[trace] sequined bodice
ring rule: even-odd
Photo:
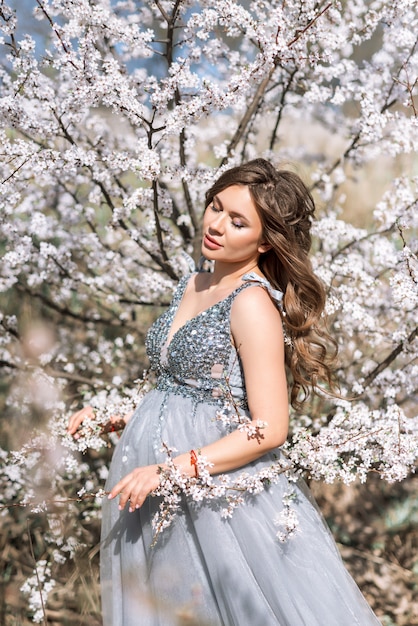
[[[239,357],[231,341],[230,316],[231,307],[235,297],[244,289],[255,282],[266,287],[272,292],[270,285],[254,273],[243,276],[243,284],[224,299],[195,316],[176,331],[167,345],[167,341],[174,318],[189,280],[188,276],[181,279],[169,308],[151,327],[147,335],[146,346],[151,367],[158,375],[157,388],[166,389],[172,388],[183,395],[190,395],[198,399],[216,402],[225,394],[226,390],[246,403],[244,382]],[[282,295],[275,291],[273,295],[276,301],[280,301]]]
[[[151,367],[159,377],[158,386],[164,388],[168,383],[184,386],[183,393],[202,396],[202,399],[218,398],[222,392],[222,381],[232,376],[235,390],[239,395],[243,396],[243,382],[236,352],[231,342],[230,329],[230,311],[234,298],[246,285],[242,285],[232,293],[228,297],[192,318],[174,333],[169,344],[167,342],[172,324],[186,287],[189,277],[184,277],[180,282],[175,293],[169,309],[157,319],[148,332],[146,346]]]

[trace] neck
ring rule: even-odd
[[[224,286],[231,285],[239,281],[243,275],[252,271],[260,272],[256,261],[235,264],[233,263],[229,263],[215,262],[213,271],[211,274],[210,282],[211,286]]]

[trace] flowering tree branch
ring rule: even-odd
[[[112,414],[122,414],[140,401],[131,384],[146,364],[142,340],[147,326],[169,301],[178,278],[191,270],[190,255],[198,262],[204,193],[221,170],[257,156],[303,168],[303,176],[319,201],[311,262],[327,288],[329,326],[340,348],[339,374],[342,398],[333,402],[326,394],[311,401],[302,415],[293,415],[287,455],[295,467],[319,480],[350,482],[377,471],[385,480],[402,480],[416,468],[418,443],[417,388],[417,223],[418,181],[413,171],[417,147],[417,16],[413,6],[403,0],[389,2],[292,0],[241,4],[224,0],[212,2],[105,2],[22,0],[14,11],[4,0],[0,8],[2,62],[0,66],[0,241],[2,257],[0,268],[0,363],[5,400],[2,422],[11,450],[1,451],[1,491],[7,502],[24,502],[29,492],[43,501],[45,482],[61,497],[74,497],[74,483],[92,484],[85,493],[97,493],[106,473],[108,449],[118,439],[115,432],[103,437],[102,428]],[[48,560],[39,569],[46,588],[60,565],[51,556],[67,559],[88,532],[73,525],[60,546],[53,530],[56,518],[50,518]],[[91,428],[74,441],[66,435],[67,414],[82,404],[94,404],[98,413]],[[9,439],[9,424],[19,424],[18,433],[26,433],[34,422],[47,434],[30,445]],[[99,506],[87,499],[68,506],[68,514],[98,516]],[[33,11],[44,34],[24,33],[20,22]],[[284,505],[280,528],[293,529],[291,492]],[[33,616],[43,620],[32,581],[27,590]],[[247,434],[262,437],[261,425]],[[59,460],[53,453],[67,445]],[[162,513],[163,526],[170,516]]]

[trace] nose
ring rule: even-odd
[[[221,234],[223,231],[223,219],[224,215],[223,212],[219,212],[214,215],[211,219],[209,225],[209,233],[216,233]]]

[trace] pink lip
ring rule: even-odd
[[[218,249],[222,247],[218,242],[206,234],[205,234],[203,242],[206,247],[213,250]]]

